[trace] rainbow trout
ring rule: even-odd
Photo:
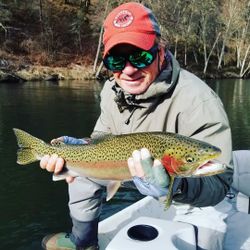
[[[92,140],[90,144],[84,145],[51,145],[33,136],[22,130],[14,128],[14,132],[17,138],[19,149],[17,153],[17,164],[25,165],[39,160],[45,155],[56,154],[65,160],[65,168],[68,175],[75,176],[84,176],[90,178],[105,180],[109,180],[107,187],[107,200],[111,199],[118,189],[122,182],[131,180],[131,176],[127,164],[127,159],[132,156],[132,151],[143,148],[147,148],[151,153],[153,158],[160,159],[163,165],[167,170],[171,178],[168,198],[167,196],[166,206],[171,205],[171,193],[174,180],[175,177],[192,177],[219,174],[225,170],[225,165],[213,160],[219,156],[221,152],[220,149],[207,143],[177,134],[172,133],[154,132],[148,132],[117,135],[104,135]]]

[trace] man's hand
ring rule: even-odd
[[[55,154],[52,154],[54,155],[46,155],[43,157],[42,158],[40,162],[40,166],[42,169],[46,169],[49,172],[53,172],[56,174],[57,174],[62,171],[64,164],[65,163],[63,158],[57,156],[59,155]],[[68,144],[85,144],[89,143],[87,141],[83,139],[79,139],[72,137],[67,136],[64,136],[51,140],[51,144],[54,145],[63,144],[61,143]],[[74,178],[75,177],[69,176],[67,177],[66,178],[66,182],[69,183],[73,182]]]
[[[132,157],[128,159],[128,166],[134,182],[137,188],[143,195],[147,195],[152,196],[158,198],[162,196],[166,196],[168,192],[169,181],[169,177],[165,169],[162,165],[160,161],[156,159],[154,161],[148,149],[143,148],[140,150],[135,150],[132,155]]]

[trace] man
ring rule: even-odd
[[[110,13],[104,23],[104,34],[103,39],[104,49],[103,60],[106,67],[113,72],[113,78],[106,82],[101,93],[101,114],[95,126],[92,137],[101,132],[119,134],[148,131],[165,131],[178,133],[208,142],[222,149],[221,160],[230,166],[231,159],[231,133],[226,115],[221,102],[215,93],[202,81],[192,74],[180,68],[178,63],[161,40],[160,30],[152,11],[140,4],[131,2],[121,5]],[[98,249],[97,231],[98,227],[98,220],[101,210],[101,200],[102,190],[101,186],[92,180],[81,177],[68,177],[69,187],[69,205],[73,226],[71,234],[60,233],[45,237],[43,243],[44,249],[93,249]],[[228,169],[224,174],[202,178],[188,178],[174,184],[173,200],[194,207],[200,207],[213,206],[222,200],[226,194],[232,181],[232,169]],[[168,194],[167,172],[162,172],[165,177],[165,186],[159,187],[147,182],[147,174],[143,169],[143,161],[151,158],[150,153],[147,149],[137,149],[128,161],[128,165],[135,184],[142,194],[158,197]],[[44,157],[40,162],[41,167],[55,173],[60,172],[65,161],[55,155]],[[82,139],[68,138],[61,138],[68,143],[83,143]],[[157,158],[152,165],[156,167],[163,168],[160,162]],[[202,236],[198,235],[198,245],[206,249],[202,241]],[[214,238],[213,241],[220,242],[222,237]]]

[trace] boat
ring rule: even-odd
[[[172,250],[196,250],[197,248],[195,233],[195,228],[192,224],[175,220],[176,210],[176,206],[173,202],[169,209],[165,209],[164,203],[148,196],[100,222],[98,235],[100,250],[150,250],[154,249],[161,250],[165,249]],[[224,246],[224,250],[235,250],[239,249],[250,250],[250,159],[250,151],[234,151],[234,161],[240,159],[244,164],[239,165],[235,164],[234,178],[231,191],[222,202],[215,206],[220,210],[227,214],[227,230],[225,234]],[[242,153],[248,153],[248,159],[241,159]],[[243,228],[244,233],[241,232]]]

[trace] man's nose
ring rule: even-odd
[[[138,72],[138,69],[132,65],[129,61],[127,61],[125,66],[123,70],[122,71],[122,72],[127,75],[131,75],[134,74],[137,70]]]

